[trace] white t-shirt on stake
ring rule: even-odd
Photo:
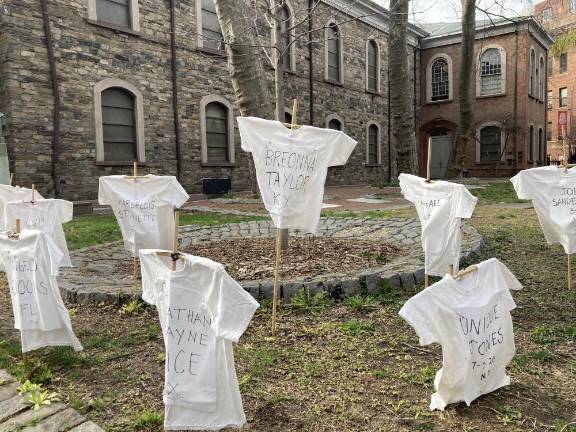
[[[158,256],[155,250],[140,250],[144,301],[157,306],[164,337],[166,351],[164,400],[165,406],[165,430],[217,430],[228,427],[242,427],[246,422],[233,358],[233,342],[237,342],[246,329],[258,305],[257,301],[226,273],[222,265],[208,259],[184,254],[185,260],[178,260],[176,270],[172,271],[172,261],[170,257]]]
[[[174,176],[161,176],[149,175],[136,179],[129,179],[122,175],[99,177],[99,203],[105,205],[111,205],[122,232],[125,249],[132,252],[136,255],[139,249],[153,248],[168,249],[173,248],[174,226],[174,217],[173,210],[180,207],[188,200],[189,196]]]
[[[0,267],[6,272],[11,296],[15,324],[15,328],[21,331],[22,353],[48,346],[71,346],[77,351],[82,350],[82,346],[74,334],[68,312],[62,300],[56,279],[63,254],[51,238],[43,232],[36,230],[23,230],[18,239],[11,238],[5,233],[0,234]]]
[[[436,342],[442,345],[443,365],[436,375],[434,383],[436,390],[431,399],[430,409],[442,410],[449,404],[463,401],[468,405],[478,397],[511,383],[505,369],[515,354],[514,334],[510,311],[517,307],[509,290],[519,290],[523,287],[505,265],[493,258],[478,264],[478,270],[460,279],[455,279],[449,275],[413,297],[405,303],[399,313],[416,331],[421,345],[428,345]]]
[[[32,190],[28,188],[23,187],[0,184],[0,223],[2,227],[5,226],[4,208],[7,203],[13,201],[32,201]],[[34,201],[45,199],[36,191],[34,191]]]
[[[342,132],[330,129],[325,129],[308,126],[303,126],[293,129],[285,127],[282,123],[253,117],[237,117],[242,143],[242,149],[252,153],[260,191],[266,208],[270,214],[276,228],[286,228],[299,229],[313,234],[316,230],[319,222],[328,167],[345,165],[357,142]]]
[[[560,243],[568,255],[576,252],[576,170],[570,169],[565,175],[563,167],[546,166],[521,171],[511,179],[513,185],[519,198],[532,200],[536,212],[542,229],[548,244]]]
[[[425,272],[430,275],[443,276],[449,271],[449,265],[454,265],[454,271],[458,272],[461,243],[461,219],[471,217],[475,207],[477,200],[464,185],[442,181],[433,181],[427,184],[426,179],[412,175],[402,173],[399,177],[400,188],[404,198],[413,203],[417,211],[422,227],[421,239],[425,257]]]
[[[8,231],[15,231],[16,227],[16,220],[20,218],[21,224],[21,229],[32,229],[41,231],[47,234],[57,245],[64,255],[60,265],[63,267],[71,267],[72,265],[62,224],[71,221],[73,217],[73,203],[69,201],[57,199],[47,199],[37,201],[33,204],[23,201],[16,201],[7,203],[4,211],[6,223],[5,229]]]

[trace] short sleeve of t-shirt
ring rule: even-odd
[[[178,181],[175,177],[172,177],[170,183],[166,196],[166,197],[170,204],[177,208],[181,207],[189,198],[189,196],[183,187]]]
[[[253,150],[252,144],[255,139],[253,132],[253,128],[251,128],[249,124],[251,121],[243,117],[237,117],[237,121],[240,134],[241,138],[241,147],[244,151],[248,152],[252,152]]]
[[[426,296],[422,293],[408,300],[404,305],[399,312],[399,314],[416,332],[419,338],[419,343],[423,346],[431,344],[435,342],[439,342],[439,338],[435,335],[434,318],[431,314],[431,309],[429,304],[426,304]]]
[[[532,199],[531,191],[534,186],[534,182],[529,181],[529,176],[527,176],[525,172],[522,171],[510,179],[516,192],[519,199]]]
[[[496,259],[502,282],[504,283],[507,289],[512,290],[520,290],[524,287],[522,285],[511,271],[500,261]]]
[[[104,205],[110,205],[111,203],[111,193],[109,185],[107,180],[106,177],[100,177],[99,180],[99,185],[98,200],[99,204]]]
[[[415,198],[413,194],[413,190],[415,186],[413,179],[409,176],[403,173],[398,177],[402,195],[403,195],[405,199],[411,202],[414,202]]]
[[[356,141],[344,133],[339,131],[335,131],[332,134],[332,130],[327,130],[328,138],[330,142],[326,143],[328,150],[328,166],[338,166],[345,165],[357,143]]]
[[[142,288],[142,300],[151,305],[157,306],[157,293],[156,286],[157,280],[151,262],[155,252],[143,249],[139,251],[141,272]]]
[[[459,185],[459,197],[457,207],[457,216],[466,219],[471,218],[477,202],[477,198],[471,194],[467,188],[463,185]]]
[[[47,235],[39,232],[40,234],[39,239],[46,242],[47,247],[50,260],[50,271],[53,276],[57,276],[59,271],[60,264],[64,257],[63,253],[54,241]]]
[[[218,336],[233,342],[237,342],[246,329],[251,320],[254,313],[259,306],[258,302],[233,279],[227,273],[222,266],[220,267],[213,293],[218,297],[214,299],[216,304],[216,313],[214,319],[215,332]]]
[[[60,223],[65,223],[71,221],[73,218],[73,203],[69,201],[63,200],[57,200],[57,214],[58,218],[57,218]]]

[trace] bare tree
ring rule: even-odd
[[[474,44],[476,32],[475,20],[476,0],[462,0],[462,5],[463,11],[462,24],[461,62],[459,74],[459,92],[458,97],[460,108],[460,119],[456,133],[454,146],[448,170],[448,178],[458,178],[462,177],[466,164],[466,154],[467,148],[471,135],[473,122],[472,101],[472,80],[474,75]]]
[[[388,54],[391,116],[391,133],[392,147],[395,151],[396,158],[393,167],[389,167],[395,175],[402,172],[417,174],[418,169],[414,117],[414,110],[412,98],[408,97],[410,93],[410,82],[405,78],[410,75],[407,53],[408,12],[409,0],[392,0],[390,6],[389,50]]]

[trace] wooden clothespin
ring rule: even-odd
[[[290,129],[297,129],[301,127],[301,126],[297,124],[297,110],[298,106],[297,99],[294,99],[293,101],[292,114],[292,118],[291,123],[283,123],[285,127],[290,127]]]
[[[465,277],[465,276],[475,272],[478,270],[478,266],[474,265],[472,265],[467,268],[466,269],[459,272],[455,275],[454,276],[453,275],[454,279],[459,279]]]
[[[133,163],[133,175],[131,176],[125,176],[126,179],[132,179],[136,181],[137,179],[147,177],[145,176],[139,176],[138,173],[138,163],[139,162],[135,161]]]

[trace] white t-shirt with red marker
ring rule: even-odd
[[[242,143],[242,149],[252,154],[256,171],[259,188],[266,208],[270,214],[276,228],[286,228],[297,229],[312,233],[316,231],[319,222],[328,167],[345,165],[357,142],[341,131],[304,126],[293,129],[285,127],[282,123],[253,117],[237,117]]]

